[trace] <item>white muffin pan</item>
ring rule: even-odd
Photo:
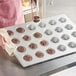
[[[40,20],[41,21],[36,23],[34,22],[30,22],[23,24],[10,27],[5,28],[8,30],[6,31],[10,30],[14,33],[10,36],[12,41],[13,38],[16,38],[20,41],[16,43],[13,43],[16,45],[16,51],[14,53],[20,63],[23,67],[25,67],[35,64],[49,60],[59,57],[76,52],[76,26],[66,15],[62,14],[63,15],[60,15],[52,17],[47,18]],[[17,49],[19,46],[23,46],[25,49],[22,50],[24,51],[19,52]],[[20,27],[24,29],[22,32],[22,33],[17,32],[17,28],[19,28]],[[31,37],[27,39],[27,37],[25,38],[29,41],[25,41],[23,38],[24,35],[27,35]],[[38,35],[35,35],[37,37],[34,37],[35,32],[36,34],[37,32],[40,33],[38,37]],[[36,44],[35,47],[34,47],[29,44],[33,43]],[[47,52],[46,50],[48,49],[52,48],[50,49],[52,50]],[[42,42],[41,41],[43,40],[47,42],[42,43]],[[30,46],[33,48],[28,47]],[[41,43],[43,44],[42,46]],[[25,55],[25,59],[24,57]]]

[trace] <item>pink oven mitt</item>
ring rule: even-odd
[[[14,3],[13,0],[0,0],[0,28],[8,26],[14,25],[17,18],[16,8]]]

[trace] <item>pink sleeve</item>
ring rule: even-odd
[[[17,12],[17,19],[15,23],[16,24],[21,24],[25,22],[24,17],[22,10],[22,6],[21,8],[22,4],[21,6],[21,0],[13,0],[15,4]]]
[[[24,17],[21,10],[21,2],[20,1],[22,0],[0,0],[0,28],[3,27],[11,26],[12,25],[24,23]]]
[[[17,18],[16,8],[12,0],[0,0],[0,27],[4,27],[14,25]]]

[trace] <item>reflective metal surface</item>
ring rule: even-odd
[[[70,64],[74,62],[76,62],[76,54],[72,54],[70,55],[56,59],[42,63],[31,66],[26,68],[23,68],[19,65],[21,64],[17,64],[13,63],[10,61],[0,58],[0,76],[39,76],[50,71],[52,71],[56,69],[64,66]],[[66,68],[67,68],[67,67],[66,66]]]

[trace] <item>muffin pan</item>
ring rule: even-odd
[[[75,24],[65,15],[64,14],[60,15],[43,19],[36,23],[34,22],[30,22],[23,24],[10,27],[8,27],[6,28],[7,32],[11,38],[11,40],[16,46],[16,51],[14,53],[18,60],[21,64],[24,68],[25,67],[35,64],[49,60],[59,57],[64,56],[70,54],[74,52],[76,52],[76,28]]]

